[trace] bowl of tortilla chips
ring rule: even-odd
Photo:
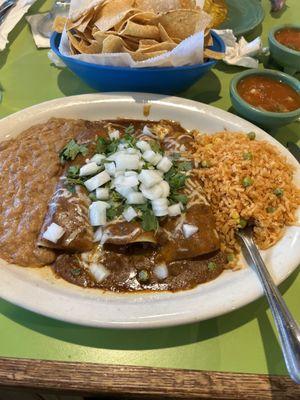
[[[80,78],[91,87],[99,91],[138,91],[174,94],[185,90],[209,71],[224,54],[225,46],[221,38],[211,29],[224,20],[219,16],[223,0],[205,0],[206,11],[197,5],[198,0],[96,0],[82,10],[75,10],[67,20],[57,20],[54,27],[55,31],[51,38],[51,50]],[[82,3],[86,0],[76,0]]]

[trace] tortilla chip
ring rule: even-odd
[[[124,44],[123,40],[119,37],[114,35],[107,35],[102,44],[102,53],[118,53],[123,52]]]
[[[210,33],[210,31],[207,31],[205,35],[204,36],[204,47],[208,47],[213,45],[213,41],[212,37]]]
[[[62,33],[66,24],[67,20],[67,18],[62,16],[57,16],[54,21],[53,26],[53,31],[60,33]]]
[[[151,24],[151,20],[155,20],[157,16],[155,13],[151,12],[137,12],[128,19],[130,20],[137,23],[146,24]],[[155,23],[154,21],[153,23]]]
[[[160,38],[162,42],[168,41],[169,42],[173,42],[173,41],[164,28],[160,23],[158,23],[158,27],[160,34]]]
[[[196,1],[194,0],[180,0],[180,8],[185,9],[195,9],[197,8]]]
[[[136,7],[140,9],[140,10],[151,11],[157,14],[181,8],[181,1],[179,0],[136,0]]]
[[[128,51],[128,52],[132,57],[134,61],[142,61],[146,60],[150,58],[156,57],[160,55],[164,54],[168,51],[164,50],[161,50],[163,51],[151,52],[147,53],[137,52],[132,52]]]
[[[85,21],[89,21],[88,22],[92,19],[93,15],[93,10],[89,10],[88,12],[81,15],[81,17],[74,21],[70,19],[67,20],[66,29],[67,30],[76,29],[82,25]]]
[[[102,48],[102,46],[103,42],[107,36],[106,33],[102,32],[99,30],[92,32],[92,34],[94,38],[98,43]]]
[[[76,30],[80,32],[84,32],[90,23],[91,20],[93,16],[92,14],[88,14],[85,19],[82,20],[81,24],[76,27]]]
[[[209,26],[211,28],[215,28],[222,24],[225,20],[226,20],[228,11],[227,6],[225,0],[205,0],[203,7],[203,10],[209,14],[212,18],[212,20]]]
[[[171,39],[174,43],[178,44],[181,43],[182,39],[178,38],[176,38],[172,37]]]
[[[139,48],[147,47],[155,45],[159,43],[158,41],[151,39],[141,39],[139,42]]]
[[[150,53],[164,50],[169,51],[173,50],[177,45],[175,43],[167,42],[161,42],[163,43],[158,43],[151,46],[145,46],[139,47],[139,52],[147,53],[152,52]]]
[[[150,12],[141,12],[138,10],[133,10],[128,14],[126,15],[120,23],[114,26],[115,30],[119,32],[121,32],[125,27],[127,22],[130,21],[141,24],[142,25],[153,25],[152,19],[154,22],[157,16],[154,13]]]
[[[151,39],[160,40],[160,35],[159,30],[157,26],[151,25],[145,25],[137,24],[129,20],[126,24],[125,28],[120,32],[121,34],[138,38],[146,38]]]
[[[82,53],[91,54],[97,54],[101,52],[101,47],[97,41],[95,40],[94,42],[90,43],[86,43],[84,40],[76,38],[74,34],[73,35],[71,31],[68,31],[67,34],[70,42],[75,50],[82,54]]]
[[[102,31],[106,31],[110,29],[120,22],[129,11],[133,8],[134,0],[110,0],[104,4],[101,10],[100,17],[96,22],[95,20],[95,26],[99,28]]]
[[[200,23],[201,17],[201,11],[195,10],[179,9],[181,10],[176,10],[170,11],[158,17],[158,21],[164,28],[170,37],[177,37],[183,40],[190,36],[196,32]]]
[[[89,11],[93,10],[93,13],[95,13],[98,9],[102,7],[102,3],[103,3],[107,0],[93,0],[89,2],[88,6],[87,7],[86,4],[84,8],[80,8],[75,10],[70,17],[70,20],[74,22],[81,18],[82,16],[87,14]]]
[[[134,39],[130,38],[132,37],[123,36],[122,39],[124,43],[125,50],[133,51],[133,52],[137,51],[139,46],[139,42]]]
[[[114,25],[113,29],[118,32],[120,32],[124,27],[127,21],[139,11],[135,9],[132,9],[128,11],[119,22]]]
[[[207,48],[205,49],[204,50],[204,57],[207,58],[218,60],[219,60],[223,59],[225,54],[221,52],[217,52]]]

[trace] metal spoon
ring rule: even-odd
[[[287,306],[268,271],[264,262],[253,239],[253,228],[249,226],[244,229],[237,231],[236,234],[243,243],[245,252],[246,259],[251,260],[255,267],[255,270],[261,282],[271,310],[279,335],[283,354],[288,371],[291,377],[296,383],[300,384],[300,329],[297,323],[292,316]]]

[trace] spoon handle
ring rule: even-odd
[[[296,383],[300,384],[300,329],[290,312],[286,304],[267,269],[254,241],[252,236],[241,234],[239,236],[244,243],[247,251],[253,262],[270,306],[276,326],[278,330],[283,354],[288,371],[291,377]]]

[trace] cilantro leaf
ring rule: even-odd
[[[107,143],[106,139],[102,137],[98,137],[96,143],[96,153],[101,154],[101,153],[105,153],[106,151]]]
[[[133,134],[135,129],[134,130],[134,126],[135,125],[131,124],[125,129],[125,135],[131,135]]]
[[[171,194],[170,199],[176,203],[180,202],[184,205],[186,205],[188,201],[188,197],[186,195],[178,193],[177,194],[176,192]]]
[[[193,169],[193,166],[192,162],[188,161],[183,161],[185,162],[180,162],[178,165],[178,170],[183,171],[188,171]]]
[[[70,160],[74,160],[77,156],[77,155],[81,154],[84,156],[88,153],[88,149],[85,145],[80,145],[73,139],[68,142],[68,143],[61,151],[59,154],[60,159],[61,163],[65,163],[65,161]]]
[[[142,227],[144,230],[145,231],[153,231],[157,230],[159,226],[157,218],[151,209],[147,208],[147,210],[143,212],[142,217]]]
[[[152,150],[157,153],[163,153],[163,151],[161,147],[159,142],[154,140],[150,140],[152,141],[149,141],[149,143],[151,147]]]
[[[125,131],[124,137],[123,137],[125,141],[130,147],[134,147],[135,146],[137,142],[137,138],[133,135],[134,131],[134,127],[132,125],[133,129],[131,130],[128,129],[130,128],[126,128]]]
[[[92,201],[97,201],[98,200],[95,194],[94,193],[90,193],[89,196],[89,197],[91,200]]]
[[[123,198],[118,192],[114,191],[111,194],[111,200],[114,202],[119,202],[123,201]]]
[[[107,218],[109,221],[113,220],[122,214],[123,210],[124,207],[120,204],[121,205],[111,206],[108,210],[107,208],[106,214]]]
[[[171,176],[168,182],[170,186],[171,189],[174,190],[180,189],[184,187],[185,186],[185,182],[187,178],[187,176],[183,174],[177,173],[175,175]]]
[[[79,166],[73,165],[75,166],[71,166],[68,168],[67,175],[68,178],[78,178],[79,176],[79,172],[80,170]]]
[[[118,139],[114,139],[110,141],[109,144],[107,144],[106,150],[105,150],[107,154],[112,154],[116,152],[118,148],[118,146],[120,142]]]
[[[173,160],[177,160],[181,158],[181,157],[180,153],[174,152],[171,157],[172,157]]]

